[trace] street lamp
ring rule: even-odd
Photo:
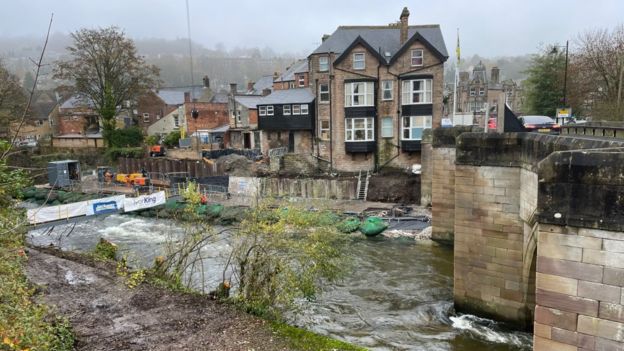
[[[563,98],[562,102],[563,104],[562,108],[567,106],[567,84],[568,62],[568,58],[569,42],[567,39],[565,47],[565,64],[564,79],[563,94]],[[555,45],[552,50],[551,53],[557,53],[557,48],[562,47],[564,46],[559,46]]]

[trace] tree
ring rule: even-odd
[[[606,29],[588,31],[580,35],[577,40],[579,48],[573,59],[573,63],[579,74],[578,80],[582,87],[582,98],[592,105],[592,115],[596,118],[610,120],[624,120],[624,25],[619,25],[610,32]]]
[[[146,64],[143,58],[139,56],[133,41],[125,37],[124,33],[116,27],[110,27],[98,30],[83,29],[71,34],[73,41],[73,45],[67,48],[71,58],[64,61],[59,61],[55,70],[55,78],[63,79],[70,82],[72,91],[86,101],[91,103],[102,119],[104,141],[110,142],[111,133],[115,128],[115,117],[127,100],[134,100],[141,94],[158,83],[159,69],[155,66]]]
[[[26,93],[22,88],[17,77],[9,72],[0,60],[0,137],[8,137],[11,123],[18,120],[26,105]]]
[[[525,73],[529,75],[524,83],[525,95],[525,110],[529,113],[550,116],[554,116],[556,112],[556,108],[563,104],[563,92],[565,68],[565,52],[557,49],[556,45],[546,46],[540,53],[533,56],[529,67]]]

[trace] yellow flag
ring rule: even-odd
[[[459,29],[457,29],[457,43],[456,50],[457,62],[460,62],[460,42],[459,33]]]

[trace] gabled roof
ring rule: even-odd
[[[364,46],[367,50],[373,54],[378,60],[382,62],[386,60],[378,51],[373,48],[360,36],[358,36],[344,51],[341,55],[336,58],[334,64],[338,64],[346,58],[348,57],[348,55],[355,46],[360,45]]]
[[[61,104],[60,108],[64,109],[83,108],[93,108],[93,105],[90,100],[86,99],[82,99],[77,95],[72,95],[71,97],[66,100]]]
[[[192,96],[197,99],[203,94],[203,86],[195,86],[193,87],[167,88],[162,88],[156,91],[156,94],[168,105],[180,105],[184,104],[184,92],[192,92]]]
[[[262,76],[257,82],[254,83],[253,88],[252,90],[247,92],[249,94],[257,94],[261,93],[265,89],[271,89],[272,91],[273,81],[273,75]]]
[[[315,96],[309,88],[298,88],[296,89],[292,89],[276,90],[271,94],[262,98],[257,104],[258,105],[287,104],[292,103],[310,103],[314,100]]]
[[[238,95],[236,96],[235,97],[235,101],[239,104],[246,107],[246,108],[255,109],[257,108],[257,104],[260,102],[263,97],[264,96],[256,95]]]
[[[448,54],[442,34],[439,25],[420,25],[408,27],[408,41],[402,46],[400,42],[400,27],[397,25],[389,26],[341,26],[315,50],[312,54],[330,53],[331,52],[340,55],[348,51],[356,40],[361,39],[380,56],[382,56],[385,62],[389,63],[394,56],[400,55],[399,51],[412,41],[418,39],[425,45],[429,45],[436,52],[446,59]],[[419,37],[413,38],[418,33]],[[385,55],[389,52],[389,56]]]
[[[295,81],[295,75],[299,73],[305,73],[309,71],[308,60],[307,58],[296,62],[289,68],[280,76],[274,82]]]

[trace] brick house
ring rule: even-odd
[[[230,120],[228,106],[228,98],[227,94],[216,94],[211,97],[210,102],[192,101],[190,93],[185,93],[184,112],[184,119],[186,123],[186,130],[189,135],[198,136],[202,144],[208,144],[217,146],[222,148],[229,145],[228,134]],[[193,111],[197,112],[196,118],[193,118]]]
[[[382,26],[340,26],[332,35],[324,36],[321,44],[309,57],[309,84],[316,97],[316,123],[317,147],[313,148],[317,156],[328,161],[333,169],[344,171],[373,170],[386,166],[407,168],[420,162],[421,139],[424,128],[440,127],[443,107],[444,72],[443,65],[448,56],[443,37],[439,25],[408,25],[409,11],[404,7],[398,23]]]
[[[304,88],[309,86],[309,65],[307,59],[303,59],[297,61],[291,66],[281,75],[276,76],[273,81],[273,89],[278,90],[298,88]]]
[[[177,101],[165,100],[164,96],[168,96],[167,91],[163,91],[164,95],[161,95],[159,90],[150,90],[137,99],[136,120],[137,125],[147,134],[149,127],[178,108],[183,103],[183,99]]]
[[[237,89],[236,84],[232,83],[230,93],[228,97],[229,131],[229,147],[237,149],[260,149],[260,132],[258,129],[258,111],[257,104],[262,99],[263,95],[252,95],[248,93],[251,91],[258,91],[251,86],[248,86],[247,95],[239,95]]]

